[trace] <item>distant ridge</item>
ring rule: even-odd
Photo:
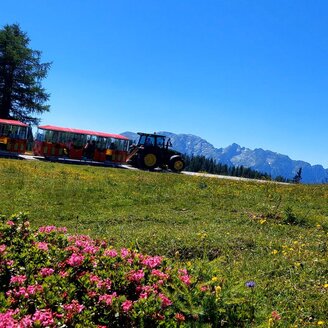
[[[164,131],[159,131],[158,134],[163,134],[171,138],[173,148],[187,155],[204,156],[208,158],[212,158],[218,162],[232,166],[242,166],[270,174],[273,178],[280,176],[291,180],[295,175],[298,169],[302,166],[302,178],[301,182],[306,183],[328,183],[328,170],[321,165],[312,165],[304,161],[290,159],[287,155],[283,155],[272,151],[259,148],[253,150],[246,148],[234,143],[227,147],[223,148],[216,148],[211,144],[201,137],[190,134],[176,134]],[[124,132],[120,133],[132,140],[138,139],[138,135],[133,132]]]

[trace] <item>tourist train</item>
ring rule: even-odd
[[[63,159],[93,161],[99,162],[122,163],[126,162],[129,144],[129,139],[124,136],[117,134],[78,129],[61,127],[49,125],[38,126],[35,138],[33,138],[31,129],[27,124],[14,120],[0,119],[0,152],[3,154],[15,155],[25,154],[29,144],[31,145],[32,155],[52,160],[61,158]]]

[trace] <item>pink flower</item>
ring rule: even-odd
[[[184,283],[187,285],[190,285],[191,284],[191,280],[186,269],[180,269],[179,272],[179,279]]]
[[[27,290],[26,290],[29,295],[33,295],[37,293],[38,292],[43,292],[43,288],[42,285],[36,284],[35,285],[31,285],[27,287]]]
[[[15,276],[11,277],[10,282],[10,284],[16,284],[16,283],[20,285],[21,285],[26,281],[27,277],[24,275],[17,275],[19,276]]]
[[[41,233],[50,233],[54,231],[58,231],[57,230],[56,226],[44,226],[42,227],[41,227],[37,230]]]
[[[133,282],[137,282],[137,283],[141,281],[144,277],[145,274],[144,274],[143,270],[140,270],[136,271],[131,271],[128,275],[128,280]]]
[[[156,256],[152,257],[149,257],[145,258],[142,262],[142,264],[146,265],[149,268],[154,268],[161,264],[162,260],[162,257],[160,256]]]
[[[60,271],[59,274],[62,278],[64,278],[68,276],[69,275],[67,271]]]
[[[273,311],[271,314],[273,320],[277,321],[281,320],[281,317],[277,311]]]
[[[33,327],[33,322],[31,318],[31,315],[27,315],[25,316],[20,320],[18,325],[17,326],[17,327],[22,328],[26,328]]]
[[[14,262],[13,260],[9,260],[7,262],[6,260],[6,264],[10,267],[13,266]]]
[[[16,224],[11,220],[10,220],[5,223],[10,226],[12,226]]]
[[[7,248],[5,244],[1,244],[3,245],[0,245],[0,254],[3,254],[5,252],[6,248]]]
[[[122,258],[127,258],[125,257],[129,256],[130,253],[129,250],[125,249],[127,248],[122,248],[121,250],[121,254]]]
[[[154,268],[151,272],[152,275],[165,280],[169,278],[169,275],[162,272],[162,271],[155,269]]]
[[[54,273],[54,269],[50,268],[42,268],[40,271],[41,276],[44,277],[52,275]]]
[[[18,322],[12,317],[20,310],[16,309],[18,310],[8,310],[8,311],[4,313],[0,313],[0,319],[1,327],[7,328],[13,328],[17,327],[16,323]]]
[[[48,251],[48,244],[45,242],[37,242],[36,245],[37,248],[41,250]]]
[[[117,251],[113,249],[108,249],[110,250],[105,250],[104,253],[105,256],[111,257],[113,258],[117,256],[118,255]]]
[[[88,245],[84,247],[83,252],[86,253],[91,254],[95,254],[99,251],[99,247],[94,246],[90,245]]]
[[[73,317],[76,314],[81,312],[85,308],[84,305],[78,304],[80,303],[76,300],[74,300],[69,304],[67,304],[63,305],[64,310],[67,312],[66,316],[68,321],[70,321]]]
[[[169,306],[172,305],[172,301],[167,297],[163,294],[159,293],[161,294],[158,295],[162,302],[162,307],[164,308]]]
[[[118,295],[114,292],[113,294],[108,294],[100,295],[99,298],[99,303],[102,302],[106,304],[107,305],[112,305],[113,299]]]
[[[54,324],[53,314],[52,314],[51,310],[47,309],[42,309],[44,310],[36,310],[36,311],[32,317],[32,319],[34,322],[38,321],[41,326],[44,327],[50,326]]]
[[[67,262],[69,265],[74,267],[79,266],[82,264],[84,260],[84,256],[83,255],[79,255],[75,253],[73,253],[67,261]]]
[[[179,322],[181,322],[185,321],[185,316],[184,315],[180,313],[176,313],[175,315],[175,319]]]
[[[124,312],[127,312],[131,310],[133,306],[133,302],[129,300],[127,300],[122,303],[122,308]]]
[[[182,275],[184,276],[180,276],[179,279],[184,283],[187,285],[190,285],[191,283],[191,281],[189,275]]]

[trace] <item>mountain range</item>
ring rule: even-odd
[[[159,131],[158,134],[164,135],[170,138],[174,149],[184,154],[196,156],[203,156],[214,159],[219,163],[226,164],[229,166],[242,166],[270,174],[273,178],[280,176],[288,179],[292,179],[300,168],[302,168],[302,183],[328,183],[328,170],[321,165],[312,165],[304,161],[298,160],[293,160],[288,156],[260,148],[252,149],[246,148],[234,143],[227,147],[223,148],[216,148],[210,143],[200,137],[190,134],[176,134],[164,131]],[[125,132],[120,133],[132,140],[138,140],[138,135],[133,132]]]

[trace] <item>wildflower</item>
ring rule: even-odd
[[[23,317],[19,322],[18,328],[19,327],[25,328],[29,327],[33,327],[33,322],[31,316],[32,315],[27,315]]]
[[[6,245],[5,244],[1,244],[3,245],[0,245],[0,254],[3,254],[4,253],[6,249]]]
[[[29,285],[26,290],[29,295],[33,295],[37,293],[38,292],[43,292],[43,288],[42,285],[36,284],[34,285]]]
[[[10,226],[12,226],[16,224],[11,220],[10,220],[5,223]]]
[[[82,264],[84,260],[84,256],[83,255],[79,255],[75,253],[73,253],[67,261],[67,262],[69,265],[74,267],[79,266]]]
[[[121,254],[122,258],[127,258],[125,257],[129,256],[130,253],[128,249],[124,248],[121,249]]]
[[[40,271],[41,276],[44,277],[52,275],[54,273],[54,269],[50,268],[42,268]]]
[[[48,234],[54,231],[57,231],[57,228],[54,226],[43,226],[45,227],[40,227],[38,231],[41,233],[46,233]]]
[[[104,253],[105,256],[111,257],[113,258],[117,256],[118,255],[117,251],[113,249],[108,249],[110,250],[105,250]]]
[[[161,293],[158,295],[162,302],[162,307],[164,308],[169,306],[172,305],[172,301],[167,297],[163,294]]]
[[[278,250],[274,249],[271,253],[271,254],[276,255],[278,252]]]
[[[82,312],[85,307],[84,305],[78,304],[80,303],[76,300],[71,300],[73,301],[69,304],[67,304],[63,305],[64,310],[67,312],[67,317],[69,320],[76,314]]]
[[[37,242],[36,245],[36,247],[40,250],[48,251],[48,244],[45,242]]]
[[[165,280],[169,278],[169,275],[165,273],[162,272],[162,271],[155,269],[154,268],[151,272],[152,275],[161,278],[159,279],[163,279]]]
[[[191,284],[191,280],[189,275],[183,275],[179,277],[181,281],[187,285],[190,285]]]
[[[137,283],[141,281],[144,277],[144,273],[143,270],[139,270],[137,271],[131,271],[128,275],[128,280],[133,282],[137,282]]]
[[[42,310],[36,310],[36,311],[32,317],[32,320],[35,322],[39,322],[39,325],[43,327],[52,326],[54,323],[53,315],[50,309],[44,309]]]
[[[211,280],[213,281],[211,282],[217,282],[219,280],[218,277],[214,276],[214,278],[213,276]]]
[[[99,303],[103,302],[104,303],[109,306],[112,305],[113,299],[118,295],[114,292],[113,294],[108,294],[100,295],[99,298]]]
[[[277,321],[281,320],[281,317],[277,311],[272,311],[271,316],[273,320]]]
[[[152,257],[148,257],[142,261],[142,265],[143,264],[152,269],[153,268],[154,268],[160,265],[162,261],[162,257],[160,256],[156,256]]]
[[[175,315],[175,319],[179,322],[181,322],[185,321],[185,316],[184,315],[180,313],[176,313]]]
[[[321,320],[317,322],[317,325],[324,325],[325,323],[325,322]]]
[[[245,284],[246,287],[250,288],[254,288],[256,285],[257,284],[253,281],[247,281]]]
[[[11,277],[10,282],[10,284],[14,284],[18,283],[16,284],[21,285],[26,281],[27,277],[24,275],[19,275]]]
[[[221,286],[217,286],[216,285],[215,290],[216,297],[219,297],[220,294],[222,289]]]
[[[262,225],[265,223],[266,223],[267,220],[265,219],[261,219],[260,222],[261,226]]]
[[[132,301],[128,300],[124,301],[122,304],[122,308],[124,312],[128,312],[132,309],[133,305]]]
[[[328,288],[328,283],[325,283],[323,286],[324,288]]]

